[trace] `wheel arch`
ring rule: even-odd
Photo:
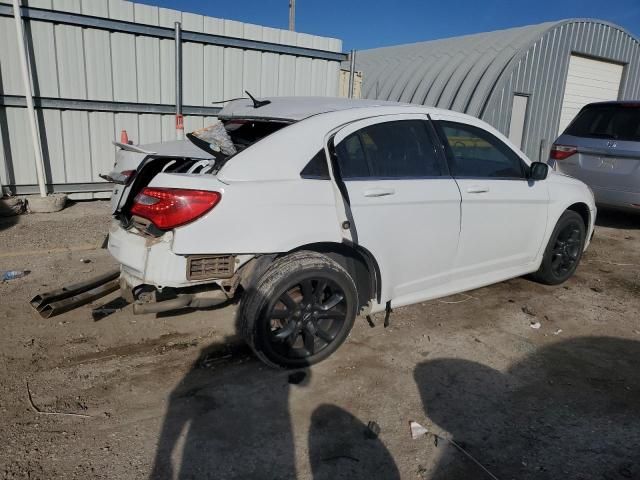
[[[579,214],[583,220],[585,227],[585,231],[588,232],[590,227],[591,217],[590,219],[591,214],[590,210],[587,204],[583,202],[576,202],[567,207],[566,210],[570,210],[575,212]]]
[[[376,299],[379,304],[381,297],[381,278],[379,266],[374,256],[366,249],[360,246],[349,243],[320,242],[300,246],[286,253],[282,254],[282,256],[301,250],[307,250],[316,252],[327,256],[335,261],[348,271],[354,280],[357,289],[359,306],[360,308],[365,307],[371,299]]]

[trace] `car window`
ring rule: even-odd
[[[310,179],[329,180],[330,178],[327,161],[324,150],[320,150],[308,163],[301,172],[301,177],[306,179]]]
[[[580,137],[614,139],[628,141],[640,141],[640,106],[631,104],[627,105],[623,104],[617,105],[589,105],[584,108],[566,130],[565,133],[571,135]]]
[[[422,120],[401,120],[370,125],[346,137],[336,148],[337,159],[341,174],[343,179],[368,177],[383,178],[421,178],[443,175],[443,169],[436,149],[429,133],[427,122]]]
[[[456,177],[497,178],[525,178],[524,164],[519,156],[503,142],[489,132],[477,127],[460,123],[443,121],[439,123],[448,143],[448,153],[452,175]]]
[[[371,176],[371,171],[367,162],[358,131],[345,138],[335,149],[338,161],[338,164],[342,178],[354,178],[367,177]]]

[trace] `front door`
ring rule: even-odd
[[[442,114],[433,116],[437,128],[444,140],[451,171],[459,186],[462,198],[462,216],[460,242],[454,266],[453,278],[466,282],[480,284],[518,275],[530,269],[541,247],[546,228],[548,204],[548,189],[545,181],[535,182],[528,180],[528,165],[520,155],[501,139],[481,126],[463,122],[457,117]]]
[[[335,152],[340,176],[346,187],[355,233],[354,241],[371,252],[378,262],[382,276],[382,301],[393,300],[394,305],[408,304],[423,298],[430,289],[442,287],[447,283],[456,253],[460,224],[460,194],[455,182],[448,173],[444,157],[436,146],[434,131],[425,115],[414,114],[377,117],[352,123],[340,130],[334,137]]]

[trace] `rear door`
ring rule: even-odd
[[[504,140],[478,125],[468,124],[445,114],[433,115],[436,125],[445,143],[451,172],[459,186],[462,198],[462,222],[460,242],[454,266],[453,279],[481,283],[517,275],[533,262],[541,246],[546,228],[548,204],[548,190],[546,182],[532,182],[527,180],[528,164]]]
[[[578,152],[562,160],[557,160],[558,169],[579,179],[596,189],[612,189],[633,192],[640,192],[640,104],[612,104],[591,104],[583,109],[561,137],[557,140],[556,144],[576,147]]]
[[[379,264],[383,279],[383,299],[393,299],[395,305],[410,303],[424,297],[428,290],[446,286],[457,248],[460,223],[460,194],[455,182],[448,173],[445,161],[434,140],[434,132],[425,115],[389,115],[355,122],[339,131],[334,138],[335,152],[340,173],[348,194],[348,200],[355,225],[353,240],[371,252]]]

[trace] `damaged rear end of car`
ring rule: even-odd
[[[135,313],[155,313],[189,307],[196,308],[214,306],[231,299],[240,283],[239,269],[256,256],[252,253],[241,254],[228,243],[225,247],[215,246],[232,215],[227,211],[233,208],[233,200],[229,196],[231,186],[220,179],[217,174],[226,162],[263,138],[287,125],[286,122],[243,119],[230,119],[190,134],[188,140],[141,146],[119,144],[114,171],[104,177],[115,183],[111,201],[113,218],[110,228],[108,248],[113,257],[120,263],[120,290],[124,298],[133,303]],[[220,217],[211,233],[203,234],[195,233],[194,224],[216,215]]]

